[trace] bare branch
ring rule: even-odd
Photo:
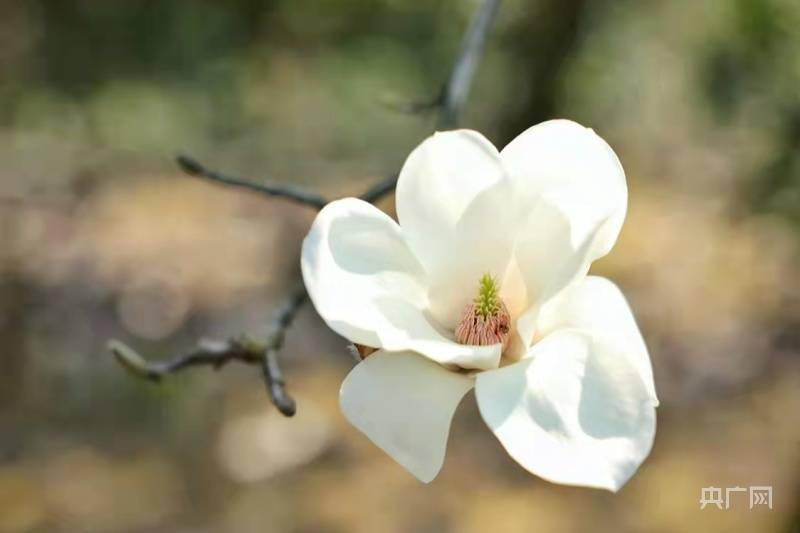
[[[498,10],[500,0],[485,0],[474,14],[469,27],[463,38],[460,50],[443,90],[440,112],[437,129],[450,129],[457,125],[461,110],[466,102],[474,75],[484,49],[490,27]]]
[[[296,401],[286,393],[286,385],[281,368],[278,363],[277,356],[278,348],[270,348],[265,351],[261,362],[262,374],[266,384],[268,392],[273,403],[283,415],[290,417],[296,413]]]
[[[469,27],[463,38],[459,51],[447,79],[435,97],[417,101],[405,102],[384,101],[385,106],[399,112],[409,114],[421,114],[438,109],[437,130],[453,129],[458,124],[460,113],[467,100],[473,78],[484,49],[490,28],[499,7],[500,0],[485,0],[474,14]]]
[[[293,187],[259,183],[225,175],[221,173],[207,168],[196,160],[184,155],[180,155],[175,159],[183,171],[192,176],[199,177],[226,185],[242,188],[272,196],[285,198],[290,200],[319,210],[327,204],[328,200],[319,195],[303,191]]]
[[[272,332],[264,339],[245,337],[234,338],[223,341],[204,340],[199,342],[195,350],[172,359],[161,361],[148,361],[132,348],[117,340],[110,341],[108,347],[119,363],[135,375],[156,382],[166,376],[194,366],[209,366],[218,369],[232,361],[237,361],[248,364],[260,364],[271,400],[281,413],[287,416],[293,416],[296,411],[295,401],[286,393],[285,381],[277,361],[277,352],[282,347],[286,332],[307,297],[307,292],[303,286],[299,285],[290,294],[279,310],[274,321]]]
[[[461,111],[467,99],[477,66],[482,56],[489,30],[500,5],[500,0],[484,0],[473,16],[449,75],[440,92],[434,99],[395,107],[405,112],[416,113],[438,108],[437,130],[451,129],[458,125]],[[176,161],[187,174],[205,178],[225,184],[245,188],[272,196],[280,196],[317,209],[322,209],[328,202],[324,197],[285,186],[261,184],[224,175],[206,168],[199,162],[187,156],[179,155]],[[393,174],[373,185],[359,197],[365,201],[373,203],[394,190],[399,175]]]
[[[370,203],[374,203],[381,199],[384,196],[390,193],[394,190],[399,174],[393,174],[370,186],[363,194],[359,196],[360,199]]]
[[[442,130],[455,128],[459,121],[462,108],[466,102],[474,75],[483,53],[490,28],[500,5],[500,0],[484,0],[474,15],[462,41],[461,47],[448,77],[439,94],[431,100],[408,104],[396,108],[408,113],[418,113],[433,109],[438,109],[437,129]],[[362,194],[360,198],[370,203],[374,203],[393,191],[397,183],[398,175],[394,174],[375,184]]]
[[[242,337],[221,341],[201,341],[193,352],[169,360],[149,362],[133,349],[116,340],[109,342],[109,348],[120,364],[137,376],[157,382],[163,377],[193,366],[208,366],[219,368],[233,360],[249,364],[260,364],[270,397],[274,405],[286,416],[294,416],[296,409],[295,401],[286,393],[285,382],[277,360],[277,353],[283,345],[285,335],[299,309],[309,296],[301,281],[291,293],[277,314],[271,334],[264,340]],[[467,98],[472,80],[484,48],[489,29],[499,6],[500,0],[484,0],[473,17],[447,80],[436,99],[406,106],[409,111],[418,112],[428,109],[438,109],[438,130],[455,127]],[[318,210],[322,209],[328,202],[324,197],[290,187],[256,183],[210,170],[194,159],[181,155],[176,161],[187,174],[223,184],[246,189],[271,196],[281,197]],[[398,174],[392,174],[368,188],[359,198],[373,204],[396,188]]]
[[[217,369],[234,360],[250,364],[258,363],[265,347],[257,342],[245,338],[223,341],[201,340],[193,351],[169,360],[149,362],[132,348],[117,340],[111,340],[108,345],[110,351],[124,367],[139,377],[158,382],[165,376],[193,366],[211,366]]]

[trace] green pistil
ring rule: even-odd
[[[475,300],[475,313],[483,318],[496,315],[500,307],[497,284],[493,278],[487,273],[480,278],[478,295]]]

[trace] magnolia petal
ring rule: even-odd
[[[319,213],[303,244],[301,265],[304,281],[315,308],[331,329],[355,343],[392,350],[412,350],[423,354],[440,363],[478,369],[497,368],[502,346],[466,346],[458,344],[428,318],[426,289],[422,286],[425,274],[403,239],[399,226],[388,216],[370,204],[357,199],[345,199],[330,203]]]
[[[375,318],[379,340],[378,346],[390,351],[410,350],[419,353],[440,364],[453,365],[467,369],[485,370],[499,367],[502,350],[502,344],[483,346],[463,345],[456,342],[451,332],[441,332],[423,310],[397,298],[386,298],[376,300],[378,314]]]
[[[627,188],[624,171],[616,155],[606,142],[591,130],[569,120],[551,120],[532,127],[518,136],[502,150],[501,157],[504,166],[517,188],[523,212],[529,212],[542,201],[556,205],[566,216],[570,224],[572,243],[582,243],[601,226],[598,238],[593,239],[590,261],[608,253],[616,240],[625,216],[627,200]]]
[[[349,198],[330,203],[319,213],[303,243],[301,261],[302,274],[311,299],[320,315],[333,330],[353,342],[370,346],[381,346],[377,332],[381,324],[380,301],[399,300],[413,307],[423,308],[425,304],[422,269],[404,242],[398,226],[391,218],[370,204],[359,200]]]
[[[635,366],[618,352],[619,346],[576,330],[559,330],[536,344],[528,358],[503,368],[478,374],[476,381],[476,396],[482,417],[511,456],[525,469],[551,482],[600,488],[616,491],[630,478],[650,452],[655,432],[655,412],[649,392]]]
[[[622,347],[620,354],[628,358],[637,369],[648,390],[654,405],[658,405],[651,362],[648,351],[632,312],[623,294],[613,282],[605,278],[594,276],[589,276],[568,288],[554,300],[546,305],[539,316],[537,336],[544,337],[562,328],[578,329],[597,336],[602,336]]]
[[[341,409],[348,421],[366,435],[369,439],[420,480],[427,484],[437,475],[443,464],[452,417],[463,396],[473,387],[474,381],[471,377],[450,371],[414,353],[379,351],[369,356],[350,372],[341,386],[340,397]]]
[[[536,332],[537,320],[542,306],[566,287],[585,276],[588,271],[593,258],[592,251],[600,235],[602,222],[596,226],[594,231],[581,236],[582,241],[574,241],[571,223],[567,213],[563,212],[559,206],[542,201],[535,208],[528,220],[523,224],[515,247],[515,260],[526,289],[527,307],[518,317],[515,329],[516,334],[525,350],[529,347]]]
[[[427,272],[432,315],[444,328],[453,329],[463,308],[475,295],[479,278],[487,272],[501,280],[510,259],[514,236],[515,210],[511,208],[513,197],[512,184],[504,170],[497,149],[479,133],[466,129],[433,134],[410,154],[400,173],[396,196],[398,219],[409,246]]]
[[[590,129],[568,120],[553,120],[532,127],[521,134],[502,150],[501,159],[514,185],[519,199],[521,227],[514,253],[527,288],[528,308],[521,316],[518,330],[523,346],[529,346],[535,331],[535,324],[540,306],[570,283],[586,274],[592,261],[608,253],[616,240],[625,216],[627,200],[627,189],[624,172],[613,150]]]

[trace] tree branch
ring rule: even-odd
[[[392,192],[396,186],[399,174],[393,174],[371,186],[363,193],[359,197],[360,199],[373,204],[386,195]]]
[[[484,50],[490,28],[500,5],[500,0],[484,0],[475,13],[468,29],[463,38],[459,53],[442,91],[442,100],[437,129],[450,129],[457,125],[462,108],[466,102],[475,72]]]
[[[245,337],[234,338],[224,341],[201,341],[193,352],[168,360],[149,362],[133,349],[117,340],[109,341],[109,349],[120,364],[137,376],[157,382],[166,376],[194,366],[210,366],[217,369],[232,361],[237,361],[248,364],[260,364],[272,403],[287,417],[296,413],[295,401],[287,394],[284,379],[276,356],[282,346],[286,332],[308,295],[301,281],[278,311],[271,333],[264,339]],[[483,52],[489,29],[499,6],[501,0],[484,0],[475,13],[462,41],[461,47],[439,96],[436,100],[417,107],[438,108],[437,129],[447,129],[456,127],[479,61]],[[179,166],[189,175],[275,197],[281,197],[318,210],[322,209],[328,202],[324,197],[290,187],[256,183],[227,175],[209,169],[194,159],[180,154],[177,159]],[[359,198],[374,204],[395,189],[398,177],[395,173],[369,187]]]
[[[458,124],[461,112],[467,100],[474,75],[484,50],[490,28],[498,10],[501,0],[484,0],[475,13],[466,32],[448,77],[435,99],[402,106],[402,110],[411,113],[432,109],[438,109],[437,129],[442,130],[455,128]],[[199,162],[185,155],[180,155],[177,159],[178,163],[187,174],[208,179],[229,185],[245,188],[271,196],[280,196],[320,210],[329,202],[323,197],[288,187],[260,184],[225,175],[207,168]],[[369,187],[360,197],[364,201],[374,203],[394,190],[398,178],[398,174],[393,174]]]
[[[264,184],[226,175],[207,168],[197,160],[184,155],[180,155],[175,159],[183,171],[192,176],[203,178],[215,182],[230,186],[242,188],[270,196],[281,197],[320,210],[327,204],[328,200],[319,195],[302,191],[291,186],[281,186],[269,184]]]
[[[279,310],[273,323],[271,332],[264,340],[244,336],[221,341],[201,340],[193,351],[169,360],[149,362],[132,348],[117,340],[110,340],[108,347],[119,363],[138,377],[158,382],[165,376],[196,366],[210,366],[217,370],[233,360],[248,364],[260,364],[271,400],[281,413],[287,416],[293,416],[296,411],[296,404],[286,391],[285,381],[277,361],[277,352],[283,345],[285,334],[307,297],[307,293],[302,283],[293,290]]]
[[[490,28],[498,10],[501,0],[484,0],[475,13],[465,34],[459,51],[446,81],[435,99],[406,105],[400,109],[405,112],[416,113],[432,109],[438,109],[437,130],[454,129],[459,123],[461,112],[467,100],[472,81],[483,52]],[[399,174],[393,174],[372,186],[359,197],[363,200],[373,204],[394,190]]]

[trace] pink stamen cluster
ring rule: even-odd
[[[456,339],[460,344],[485,346],[502,343],[504,351],[507,347],[510,337],[511,317],[503,301],[499,301],[495,312],[485,316],[476,311],[476,303],[471,303],[466,306],[455,332]]]

